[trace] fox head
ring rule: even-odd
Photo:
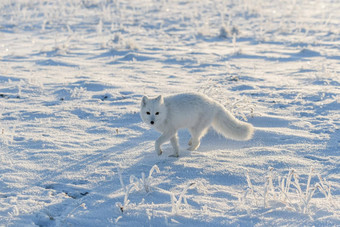
[[[143,121],[153,127],[158,128],[161,126],[166,118],[166,108],[165,106],[163,97],[161,95],[156,98],[152,99],[149,99],[146,95],[142,98],[140,114]]]

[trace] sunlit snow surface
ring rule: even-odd
[[[331,226],[340,225],[340,26],[340,2],[335,0],[318,1],[300,0],[259,1],[157,0],[88,0],[76,1],[1,0],[0,8],[0,226],[239,226]],[[154,141],[160,135],[142,122],[139,116],[140,99],[144,96],[168,95],[187,91],[204,93],[221,103],[240,119],[252,123],[256,128],[254,138],[246,142],[228,141],[211,130],[203,139],[200,148],[192,153],[186,150],[190,134],[184,130],[179,132],[181,149],[179,159],[167,157],[173,152],[169,143],[163,146],[164,153],[159,158],[154,150]]]

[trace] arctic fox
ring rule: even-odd
[[[191,134],[191,138],[188,143],[190,147],[187,149],[192,151],[197,149],[200,144],[200,139],[205,135],[211,125],[218,132],[224,136],[224,137],[237,140],[250,140],[254,131],[253,125],[238,120],[220,104],[204,95],[192,93],[184,93],[166,97],[160,96],[150,100],[146,95],[142,98],[140,114],[143,121],[163,134],[155,141],[155,149],[158,155],[162,155],[161,145],[169,140],[174,148],[174,153],[171,157],[179,157],[179,148],[177,132],[179,128],[187,128]]]

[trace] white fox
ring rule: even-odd
[[[179,128],[187,128],[191,134],[191,138],[188,143],[190,147],[187,149],[192,151],[197,149],[200,144],[200,140],[206,133],[210,126],[227,138],[238,140],[250,140],[254,131],[253,125],[238,120],[220,104],[204,95],[192,93],[184,93],[166,97],[160,96],[150,100],[146,95],[142,98],[140,115],[143,121],[163,134],[155,141],[155,149],[158,155],[162,155],[161,145],[167,141],[170,140],[174,150],[172,157],[179,157],[179,148],[177,132]]]

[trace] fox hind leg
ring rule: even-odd
[[[191,137],[188,144],[190,146],[188,149],[188,150],[193,151],[197,149],[200,145],[200,141],[202,137],[206,134],[211,124],[212,120],[210,117],[202,117],[199,122],[198,124],[191,128],[189,128],[189,129],[191,136]],[[207,116],[209,116],[208,114]]]
[[[204,127],[206,128],[196,128],[190,129],[191,137],[188,144],[190,147],[189,146],[188,150],[193,151],[197,149],[200,145],[200,141],[201,139],[206,133],[208,129],[208,127]]]

